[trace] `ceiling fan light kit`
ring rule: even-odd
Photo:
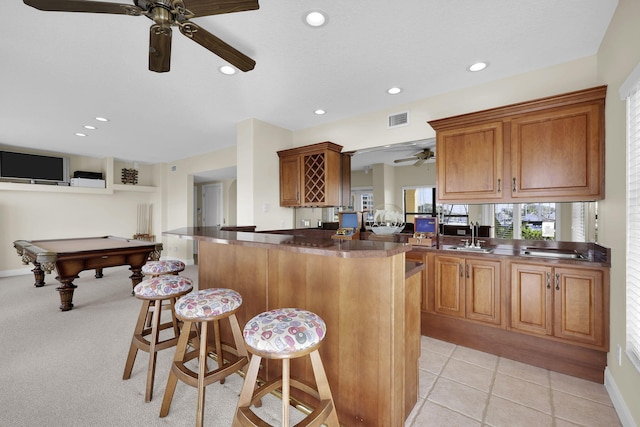
[[[168,72],[170,68],[172,27],[176,25],[181,33],[231,64],[238,69],[245,72],[252,70],[255,66],[255,61],[204,29],[189,20],[198,17],[246,11],[259,9],[258,0],[133,0],[134,5],[84,0],[23,0],[25,4],[42,11],[77,12],[93,13],[122,14],[132,16],[144,15],[154,22],[150,28],[149,55],[149,70],[156,72]]]

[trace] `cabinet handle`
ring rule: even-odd
[[[498,182],[498,186],[497,191],[499,193],[501,193],[501,179],[499,178],[497,182]]]
[[[460,277],[464,277],[463,267],[462,264],[459,264],[459,269]]]
[[[550,280],[551,280],[550,276],[551,276],[549,272],[546,273],[547,279],[547,288],[550,289],[551,287]]]
[[[559,273],[556,273],[556,290],[560,291],[559,282]]]
[[[466,278],[468,279],[470,276],[469,272],[470,268],[469,269],[469,264],[466,264]]]
[[[515,192],[516,192],[516,179],[514,176],[513,181],[513,187],[512,191]]]

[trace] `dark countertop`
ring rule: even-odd
[[[411,250],[411,246],[406,243],[387,242],[364,240],[340,240],[323,237],[313,237],[288,234],[230,231],[221,230],[217,227],[187,227],[163,232],[163,235],[176,237],[184,239],[258,247],[269,249],[277,244],[279,250],[327,256],[347,258],[377,258],[393,256]]]
[[[611,267],[611,256],[610,249],[595,243],[588,243],[518,240],[500,241],[500,239],[483,239],[488,241],[482,245],[493,249],[490,253],[450,250],[451,246],[458,246],[459,238],[450,239],[441,237],[437,246],[430,247],[412,246],[412,252],[427,252],[436,251],[441,254],[445,254],[453,256],[473,256],[491,258],[508,258],[512,260],[550,264],[570,264],[593,267]],[[536,256],[522,255],[521,250],[534,247],[549,251],[557,250],[562,251],[575,251],[583,255],[584,259],[562,258],[557,258],[550,256]]]

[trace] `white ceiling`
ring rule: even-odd
[[[294,131],[382,109],[595,54],[617,5],[617,0],[394,0],[260,0],[260,10],[193,19],[198,24],[254,59],[258,63],[253,71],[224,77],[217,68],[225,62],[173,29],[171,72],[159,74],[148,71],[148,43],[150,19],[133,16],[39,11],[23,4],[21,0],[3,0],[0,30],[0,145],[143,162],[168,162],[236,145],[236,123],[253,117]],[[316,8],[329,14],[329,24],[317,30],[303,24],[302,14]],[[467,73],[466,67],[477,60],[490,61],[490,66],[481,73]],[[84,138],[73,136],[87,124],[99,127]],[[392,96],[385,92],[390,86],[401,86],[403,93]],[[96,115],[112,119],[104,125],[95,121]],[[328,112],[322,116],[312,114],[319,107]]]

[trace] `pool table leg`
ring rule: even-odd
[[[74,306],[72,302],[74,291],[77,286],[72,283],[74,278],[68,279],[62,279],[58,279],[62,284],[56,289],[60,295],[61,304],[59,308],[62,311],[67,311],[72,310],[73,306]]]
[[[133,288],[143,280],[144,276],[141,272],[141,270],[142,266],[130,266],[130,271],[132,271],[132,276],[131,274],[130,278],[132,282],[132,294],[134,293]]]
[[[34,286],[37,287],[42,287],[45,285],[44,276],[45,278],[45,273],[41,267],[40,263],[34,262],[34,269],[31,271],[34,273],[35,281]]]
[[[95,271],[95,278],[98,279],[103,277],[103,268],[96,268]]]

